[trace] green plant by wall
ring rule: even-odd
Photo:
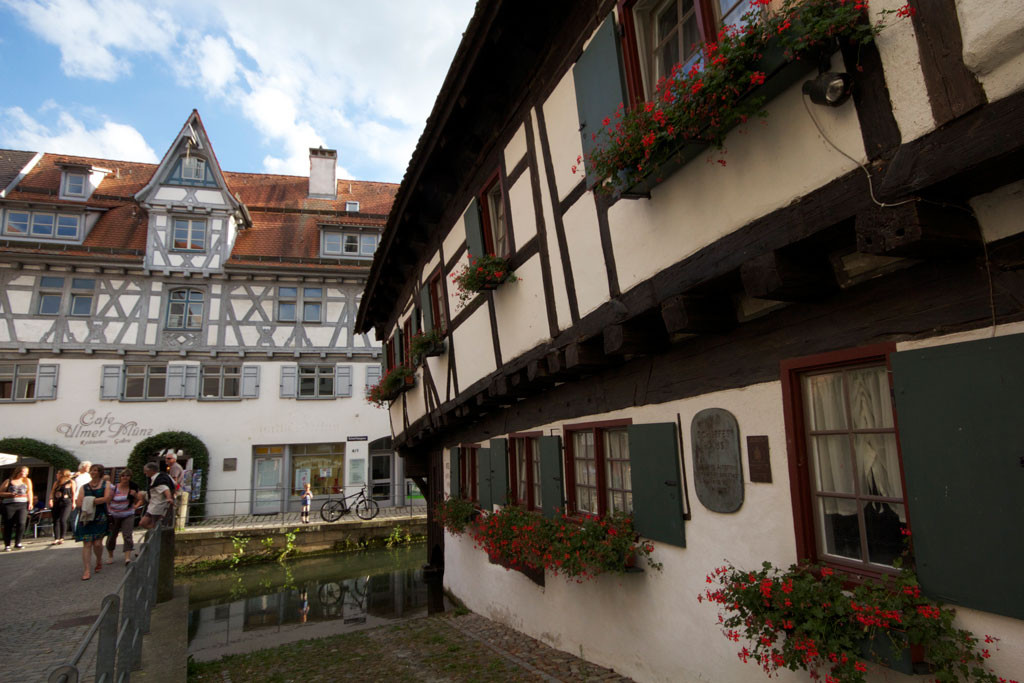
[[[189,469],[203,471],[203,490],[192,492],[190,500],[190,517],[202,517],[205,510],[203,503],[210,478],[209,463],[209,451],[203,442],[191,433],[180,431],[165,431],[144,439],[135,445],[129,456],[127,466],[131,471],[135,482],[145,482],[143,467],[145,463],[155,460],[158,453],[168,447],[184,451],[184,457],[188,459]]]
[[[402,545],[411,543],[413,539],[410,533],[402,528],[400,525],[396,525],[386,539],[385,544],[388,549]]]
[[[438,504],[435,511],[439,521],[445,529],[454,534],[462,533],[471,520],[477,516],[479,512],[471,501],[456,497],[449,497]]]
[[[63,448],[54,444],[48,444],[35,439],[23,437],[0,439],[0,452],[39,459],[50,464],[56,469],[68,469],[74,472],[79,464],[78,458]]]
[[[232,536],[231,539],[233,550],[232,554],[229,560],[231,566],[236,568],[245,556],[246,549],[251,539],[247,537]]]

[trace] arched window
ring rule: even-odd
[[[194,289],[176,289],[169,292],[166,325],[167,329],[197,330],[202,328],[204,313],[204,292]]]

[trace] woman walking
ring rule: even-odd
[[[51,490],[49,503],[53,525],[54,540],[53,544],[58,545],[62,544],[67,531],[69,517],[75,506],[77,487],[69,469],[63,469],[58,472],[56,480]]]
[[[109,517],[109,531],[106,543],[106,547],[108,555],[107,564],[112,563],[116,546],[118,533],[122,535],[123,541],[122,545],[124,553],[126,565],[130,563],[133,549],[133,536],[135,516],[135,510],[142,502],[138,487],[131,481],[131,471],[126,468],[119,473],[117,485],[113,489],[113,495],[107,506]]]
[[[13,474],[0,485],[0,499],[2,503],[3,513],[2,524],[4,547],[5,552],[11,550],[11,541],[13,536],[16,550],[23,548],[22,541],[23,533],[27,524],[29,503],[33,496],[32,481],[28,478],[29,467],[21,466],[16,468]]]
[[[112,499],[114,487],[103,481],[104,467],[97,464],[91,466],[89,471],[91,478],[78,492],[76,501],[80,511],[75,530],[75,540],[83,543],[82,557],[84,566],[82,580],[87,580],[91,578],[90,570],[91,554],[95,555],[96,564],[94,571],[99,572],[102,568],[103,541],[107,534],[108,525],[106,505]]]

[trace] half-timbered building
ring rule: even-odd
[[[1024,222],[1024,18],[1012,1],[912,0],[896,19],[902,0],[872,0],[866,21],[891,20],[872,43],[837,47],[821,61],[761,73],[766,114],[730,131],[722,149],[683,150],[657,171],[623,188],[614,176],[597,188],[585,172],[595,139],[615,116],[650,99],[672,63],[701,61],[692,46],[731,22],[735,2],[615,0],[543,3],[497,0],[479,3],[400,188],[370,274],[355,328],[385,341],[388,367],[416,360],[414,385],[390,402],[391,426],[408,471],[426,479],[434,505],[448,496],[473,498],[485,513],[512,502],[551,515],[632,512],[637,532],[654,542],[663,570],[608,576],[580,584],[548,575],[542,581],[492,563],[471,539],[431,526],[430,561],[444,572],[444,584],[471,609],[641,681],[741,681],[759,676],[716,627],[716,611],[695,599],[722,558],[744,568],[812,560],[854,578],[891,575],[904,531],[912,528],[919,579],[927,595],[958,607],[958,623],[976,633],[1003,636],[990,662],[1005,675],[1024,669],[1024,597],[1017,578],[1024,558],[1020,386],[1024,376]],[[452,281],[483,253],[505,257],[518,279],[466,295]],[[423,359],[409,358],[409,339],[422,330],[442,333],[445,344]],[[821,105],[820,79],[853,96]],[[870,680],[901,680],[900,674],[872,666]]]
[[[384,504],[405,502],[405,479],[400,461],[393,457],[386,412],[365,402],[366,389],[379,378],[381,348],[372,335],[353,331],[359,298],[396,188],[394,184],[337,179],[335,150],[310,149],[310,177],[223,172],[198,113],[193,110],[158,165],[20,151],[0,150],[0,432],[6,437],[29,437],[60,445],[84,460],[122,467],[138,440],[168,430],[188,431],[202,440],[210,450],[210,468],[204,475],[209,514],[273,513],[296,505],[303,481],[309,480],[317,495],[370,485]],[[44,490],[51,472],[39,462],[37,487]]]

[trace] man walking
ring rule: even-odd
[[[157,464],[151,462],[144,465],[144,471],[149,483],[149,498],[147,508],[140,521],[140,527],[148,529],[153,528],[159,524],[173,504],[172,493],[174,483],[168,474],[160,472]]]

